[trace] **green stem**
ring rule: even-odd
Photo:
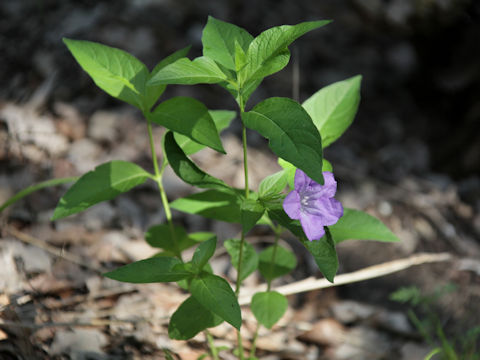
[[[246,128],[242,121],[242,141],[243,147],[244,167],[245,188],[245,196],[248,200],[249,194],[249,188],[248,169],[248,165],[247,144],[247,139]]]
[[[282,230],[278,227],[273,228],[273,229],[275,233],[274,247],[271,260],[270,267],[273,268],[275,261],[278,246],[279,236],[281,231]],[[257,324],[253,339],[252,344],[250,351],[250,357],[254,357],[255,355],[256,349],[256,345],[258,337],[260,326],[261,325],[257,323]],[[267,291],[268,293],[271,289],[271,280],[270,278],[267,282]],[[270,271],[271,273],[271,268]]]
[[[243,149],[244,167],[245,189],[245,197],[248,198],[249,196],[249,189],[248,170],[248,166],[247,141],[247,137],[246,128],[243,122],[243,117],[244,109],[245,105],[243,101],[243,89],[240,87],[238,90],[239,98],[238,105],[239,103],[241,121],[242,123],[242,141]]]
[[[276,253],[277,255],[278,242],[279,240],[280,230],[277,228],[274,229],[275,233],[274,246],[272,254],[272,256],[270,264],[270,272],[271,274],[275,263]],[[267,292],[271,290],[271,280],[270,278],[267,282]]]
[[[242,228],[241,234],[240,251],[239,249],[238,262],[237,275],[235,293],[236,297],[238,298],[240,290],[241,282],[241,278],[240,276],[242,268],[243,252],[243,250],[245,242],[245,233]]]
[[[241,334],[240,330],[237,330],[237,334],[238,350],[238,357],[240,360],[244,360],[244,352],[243,347]]]
[[[159,191],[163,207],[165,211],[165,214],[172,238],[173,239],[177,249],[176,254],[179,259],[183,261],[181,254],[178,248],[178,243],[175,231],[170,208],[167,196],[163,186],[162,177],[163,179],[163,173],[166,167],[167,163],[165,159],[163,161],[160,169],[158,162],[156,151],[154,143],[152,125],[150,119],[144,114],[147,121],[147,127],[150,147],[155,176],[154,180],[156,181]]]
[[[244,105],[243,100],[242,89],[240,86],[238,91],[239,97],[239,103],[240,113],[242,124],[242,140],[243,148],[244,166],[245,188],[245,196],[248,200],[249,194],[248,169],[247,147],[246,128],[243,122],[242,118],[244,111]],[[240,276],[242,268],[243,252],[245,241],[245,233],[242,228],[241,234],[240,251],[239,250],[238,261],[237,276],[236,283],[235,294],[238,300],[240,290],[241,282],[241,278]],[[240,360],[244,360],[244,353],[242,339],[240,330],[237,330],[238,353],[239,351],[238,357]]]
[[[0,207],[0,212],[6,208],[11,205],[30,194],[39,190],[49,187],[77,181],[79,177],[69,177],[65,178],[59,178],[45,181],[31,186],[27,188],[20,191],[3,203]]]
[[[205,334],[207,339],[211,354],[213,360],[219,360],[218,351],[214,343],[214,341],[213,337],[209,331],[207,330],[205,330]]]
[[[155,175],[157,179],[160,178],[161,180],[161,176],[158,164],[158,162],[154,143],[152,126],[151,121],[146,115],[145,117],[147,120],[147,128],[149,137],[149,141],[152,159]]]

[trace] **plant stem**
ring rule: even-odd
[[[237,334],[238,350],[238,357],[240,360],[244,360],[244,352],[243,347],[241,334],[240,330],[237,330]]]
[[[248,200],[249,194],[249,188],[248,169],[248,165],[247,144],[247,139],[246,128],[242,120],[242,141],[243,147],[244,167],[245,188],[245,196]]]
[[[240,87],[238,91],[239,96],[239,100],[238,102],[240,110],[240,116],[242,124],[242,139],[244,167],[245,189],[245,197],[248,198],[249,196],[249,189],[248,170],[248,166],[247,141],[247,137],[246,128],[243,122],[243,116],[245,105],[243,99],[243,89]]]
[[[239,102],[240,114],[242,125],[242,143],[243,147],[244,167],[245,189],[245,196],[248,200],[249,194],[248,168],[246,128],[243,122],[242,118],[244,111],[244,107],[242,89],[240,86],[238,91],[239,97]],[[235,294],[238,300],[240,290],[241,282],[241,274],[243,255],[243,249],[245,242],[245,232],[242,227],[241,235],[240,250],[238,256],[238,261],[237,276],[236,283]],[[240,330],[237,330],[238,353],[239,351],[238,357],[240,360],[244,360],[244,355],[242,339]]]
[[[219,360],[218,352],[216,346],[215,346],[213,337],[209,331],[207,330],[205,330],[205,334],[207,339],[211,354],[213,360]]]
[[[144,113],[144,115],[147,120],[147,128],[149,137],[149,141],[152,159],[155,175],[154,181],[155,180],[157,184],[165,214],[172,238],[176,244],[177,250],[176,254],[179,259],[183,261],[181,253],[178,249],[178,243],[175,231],[170,208],[167,196],[163,186],[162,177],[167,164],[164,158],[161,165],[161,169],[159,168],[157,156],[155,148],[153,136],[152,125],[150,119]]]
[[[274,227],[273,229],[275,233],[274,247],[270,264],[271,268],[270,273],[274,265],[278,246],[279,236],[281,231],[280,227]],[[254,357],[255,355],[256,349],[256,345],[258,337],[260,326],[258,322],[256,328],[252,342],[252,345],[250,351],[250,357]],[[270,278],[267,282],[267,291],[268,293],[271,289],[271,280]]]

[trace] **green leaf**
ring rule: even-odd
[[[281,225],[286,228],[299,238],[299,239],[313,256],[320,270],[331,283],[338,269],[338,260],[335,248],[335,244],[330,233],[331,227],[325,227],[326,235],[319,240],[311,241],[308,240],[305,235],[299,221],[297,220],[290,219],[283,209],[279,205],[279,208],[272,208],[268,209],[268,214],[271,219],[278,222]]]
[[[252,229],[257,223],[265,212],[265,208],[259,201],[252,199],[243,199],[241,206],[241,220],[242,228],[245,233]]]
[[[107,277],[119,281],[133,283],[144,283],[167,282],[173,282],[181,280],[191,276],[191,273],[181,268],[175,268],[182,263],[177,258],[169,257],[154,257],[148,259],[142,260],[120,267],[113,271],[103,274]]]
[[[189,159],[178,145],[175,140],[173,133],[169,131],[165,135],[164,146],[166,155],[171,166],[175,173],[185,182],[191,185],[204,188],[220,189],[226,191],[233,191],[230,187],[221,180],[214,177],[204,172],[200,169]]]
[[[331,163],[327,160],[324,158],[323,157],[322,166],[322,172],[328,171],[329,172],[333,172],[333,167]]]
[[[216,127],[217,133],[220,133],[230,125],[231,121],[236,117],[236,111],[220,110],[209,110],[209,113]],[[174,137],[177,143],[182,149],[186,155],[190,155],[195,153],[199,151],[205,147],[205,146],[193,140],[189,137],[175,132]]]
[[[305,22],[295,25],[285,25],[271,28],[263,32],[253,40],[250,44],[246,54],[246,65],[241,73],[242,78],[246,80],[263,78],[280,70],[285,67],[288,63],[290,55],[287,47],[298,38],[308,32],[328,24],[329,20],[319,21]]]
[[[231,70],[235,70],[235,44],[237,43],[245,52],[253,38],[246,30],[235,25],[221,21],[209,16],[207,23],[203,31],[202,39],[203,49],[203,55],[212,59],[218,63]]]
[[[390,300],[402,303],[410,303],[414,306],[416,306],[422,302],[423,297],[419,288],[415,286],[410,286],[408,287],[402,287],[398,289],[394,292],[390,294],[389,298]]]
[[[116,160],[101,165],[80,177],[60,200],[53,214],[52,220],[56,220],[72,214],[80,212],[91,206],[103,201],[110,200],[114,198],[121,193],[127,192],[134,187],[145,182],[151,175],[136,164],[124,161]]]
[[[173,314],[170,319],[168,330],[169,336],[171,339],[180,340],[187,340],[192,338],[200,332],[208,328],[217,326],[223,322],[223,319],[207,309],[203,306],[192,296],[191,296],[185,300]]]
[[[238,104],[243,103],[244,107],[246,105],[251,95],[258,87],[262,81],[262,78],[257,80],[247,81],[242,88],[241,95],[239,92],[237,85],[232,84],[227,82],[220,83],[219,85],[225,88],[235,99]]]
[[[239,276],[241,282],[245,279],[258,268],[259,258],[255,250],[251,244],[244,242],[242,253],[242,263],[240,272]],[[224,245],[231,258],[232,264],[238,272],[239,264],[239,257],[241,241],[238,239],[229,239],[225,241]]]
[[[267,292],[259,292],[255,294],[252,298],[251,309],[254,315],[258,322],[266,327],[266,328],[271,329],[276,322],[283,316],[288,306],[288,302],[285,296],[277,292],[273,291],[269,291]]]
[[[67,178],[60,178],[44,181],[28,187],[20,191],[13,196],[6,200],[0,207],[0,213],[6,208],[32,193],[48,187],[51,187],[68,183],[78,180],[78,177],[69,177]]]
[[[303,106],[309,114],[322,137],[322,141],[323,147],[327,147],[341,136],[350,125],[354,118],[357,111],[360,100],[360,95],[361,75],[357,76],[338,82],[332,84],[321,89],[304,102]]]
[[[263,277],[268,281],[270,281],[276,278],[284,275],[288,273],[294,269],[297,265],[297,261],[295,255],[290,251],[278,245],[268,247],[262,251],[259,255],[259,270]]]
[[[287,184],[287,172],[283,170],[268,176],[262,180],[259,186],[259,198],[264,198],[281,193],[284,189]]]
[[[200,232],[189,234],[188,235],[183,227],[174,225],[174,229],[175,237],[172,237],[172,233],[169,225],[165,224],[156,225],[149,228],[145,235],[145,239],[150,246],[163,249],[168,253],[178,256],[185,250],[199,243],[210,239],[216,235],[209,232]]]
[[[162,84],[158,85],[152,85],[148,83],[146,85],[146,91],[144,103],[144,111],[149,111],[166,89],[166,85]],[[156,73],[166,66],[187,55],[188,51],[190,50],[190,46],[189,46],[179,50],[165,58],[157,64],[150,74],[147,81],[151,79]]]
[[[391,232],[382,222],[373,216],[361,211],[347,208],[344,208],[344,214],[335,225],[329,226],[333,238],[336,243],[349,239],[366,240],[373,240],[387,242],[395,242],[399,241],[398,237]]]
[[[74,57],[83,69],[88,73],[95,83],[100,88],[110,95],[126,102],[143,110],[145,91],[145,85],[149,77],[149,72],[146,66],[140,61],[133,56],[122,50],[93,42],[68,39],[64,38],[64,42]]]
[[[186,97],[175,97],[159,104],[149,116],[150,120],[171,130],[189,137],[193,140],[199,143],[207,146],[222,153],[225,153],[215,124],[208,110],[204,104],[192,98]]]
[[[206,308],[222,318],[224,320],[229,323],[237,329],[240,329],[241,323],[241,314],[240,307],[233,291],[228,282],[223,278],[207,273],[202,273],[201,275],[193,279],[190,286],[190,291],[197,301]]]
[[[299,238],[303,238],[306,239],[306,235],[304,234],[303,230],[299,221],[291,219],[284,211],[281,203],[268,203],[267,206],[268,216],[274,221],[278,223],[287,229],[293,234]]]
[[[170,84],[176,84],[191,85],[203,83],[211,84],[226,81],[227,77],[222,71],[215,61],[207,57],[203,56],[197,58],[192,61],[187,58],[182,58],[170,64],[159,70],[156,74],[152,76],[148,83],[149,85]]]
[[[175,52],[165,58],[158,63],[152,71],[151,74],[153,76],[166,66],[171,64],[184,57],[187,55],[191,47],[192,46],[188,46]]]
[[[244,47],[237,41],[235,39],[235,51],[234,55],[235,71],[237,73],[241,71],[246,64],[246,55]]]
[[[192,263],[197,269],[201,270],[213,255],[215,251],[216,247],[217,241],[216,237],[211,238],[211,239],[200,244],[195,251],[192,259]]]
[[[269,139],[269,146],[274,153],[304,171],[307,175],[318,183],[323,184],[322,165],[322,151],[321,138],[319,133],[309,116],[302,106],[293,100],[286,98],[269,98],[258,104],[250,111],[243,114],[242,119],[245,125],[250,128],[257,131],[263,136]]]
[[[201,231],[203,232],[198,232],[190,233],[188,236],[191,240],[197,243],[204,242],[209,240],[216,236],[217,235],[211,232],[205,232]]]
[[[240,209],[241,203],[241,197],[221,191],[215,190],[207,190],[207,191],[196,193],[185,197],[177,199],[170,204],[171,208],[191,214],[196,214],[204,217],[232,223],[240,223],[241,221]]]
[[[305,238],[300,239],[304,245],[314,258],[315,261],[320,270],[327,280],[333,283],[334,277],[338,269],[338,259],[333,240],[327,227],[325,227],[326,235],[318,240],[310,241]]]
[[[294,180],[297,168],[292,164],[286,161],[281,158],[278,158],[278,164],[283,168],[286,173],[287,181],[288,184],[290,189],[294,189]],[[323,157],[322,164],[322,173],[326,171],[333,172],[333,168],[330,162],[324,158]]]

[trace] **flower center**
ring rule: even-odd
[[[307,195],[302,197],[300,202],[301,202],[302,207],[306,207],[310,204],[309,203],[310,196]]]

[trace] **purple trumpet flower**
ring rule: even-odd
[[[325,233],[324,226],[334,225],[343,215],[343,208],[340,202],[333,198],[336,192],[337,183],[334,178],[332,172],[323,172],[324,181],[324,185],[320,185],[310,178],[301,170],[297,168],[295,176],[295,188],[286,197],[283,203],[283,208],[289,217],[296,220],[300,220],[301,225],[309,241],[320,239]]]

